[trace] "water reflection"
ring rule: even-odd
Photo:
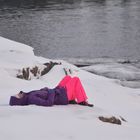
[[[35,48],[35,54],[44,56],[52,58],[59,57],[92,57],[117,57],[115,58],[126,57],[135,58],[140,57],[139,53],[140,49],[139,45],[140,43],[139,36],[140,38],[140,5],[139,0],[0,0],[0,35],[32,46]]]

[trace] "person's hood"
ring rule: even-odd
[[[14,96],[11,96],[10,99],[9,105],[13,106],[14,105],[27,105],[27,96],[25,96],[22,98],[18,98]]]

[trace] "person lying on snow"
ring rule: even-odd
[[[9,104],[12,106],[15,105],[22,105],[20,106],[26,105],[30,105],[32,104],[42,106],[48,106],[59,105],[76,104],[92,107],[93,107],[93,104],[89,104],[87,101],[87,96],[79,78],[77,77],[73,77],[73,78],[69,76],[65,76],[55,88],[51,89],[50,89],[46,87],[39,90],[29,91],[31,92],[26,93],[22,91],[21,91],[17,94],[15,96],[11,96]]]

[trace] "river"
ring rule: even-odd
[[[118,59],[122,58],[129,59],[140,59],[140,0],[11,0],[0,0],[0,35],[7,38],[29,45],[33,47],[35,54],[49,58],[72,58],[81,59],[104,58],[113,58]]]

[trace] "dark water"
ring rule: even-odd
[[[7,38],[20,42],[24,43],[33,47],[36,55],[40,55],[49,58],[64,58],[62,57],[71,58],[99,58],[106,57],[117,58],[140,59],[140,0],[0,0],[0,35]]]

